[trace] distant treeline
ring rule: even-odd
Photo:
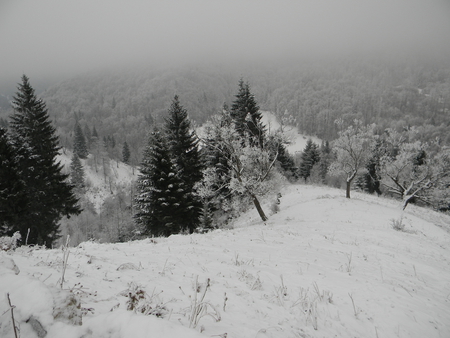
[[[167,115],[167,109],[174,95],[178,95],[194,124],[199,125],[205,122],[209,117],[234,100],[234,90],[240,78],[249,81],[261,109],[274,112],[283,123],[296,125],[300,132],[330,141],[336,138],[338,130],[335,121],[339,118],[350,124],[356,118],[366,124],[376,123],[380,131],[388,127],[407,129],[412,126],[419,126],[424,141],[438,139],[441,144],[450,144],[450,62],[423,60],[356,59],[308,61],[275,66],[252,65],[246,68],[230,67],[190,67],[155,70],[110,71],[81,75],[51,87],[41,95],[48,106],[50,115],[58,131],[63,146],[72,147],[74,126],[77,120],[85,132],[95,126],[100,138],[113,138],[117,144],[128,143],[131,151],[131,163],[137,164],[147,135],[153,124],[162,122]],[[121,150],[119,146],[113,156],[120,158]],[[1,118],[7,116],[3,110]]]

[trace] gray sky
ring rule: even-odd
[[[33,82],[33,77],[56,76],[65,77],[107,66],[138,64],[181,63],[185,62],[270,60],[289,56],[350,54],[358,52],[375,52],[389,50],[450,50],[450,0],[197,0],[0,0],[0,74],[3,79],[14,79],[15,83],[19,81],[21,74],[26,73]]]

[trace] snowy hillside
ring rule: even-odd
[[[96,168],[92,163],[94,161],[91,153],[87,160],[80,159],[84,170],[86,183],[87,187],[86,196],[93,204],[98,212],[99,211],[106,197],[111,195],[112,193],[116,193],[119,188],[129,187],[137,178],[138,170],[122,162],[117,162],[113,160],[106,162],[101,161]],[[65,167],[64,172],[69,174],[72,155],[70,150],[65,149],[63,153],[58,156],[57,160],[61,162]]]
[[[283,126],[283,132],[290,144],[286,147],[290,154],[293,155],[298,152],[302,152],[306,145],[308,139],[311,138],[314,143],[320,145],[322,141],[318,138],[313,136],[307,136],[299,133],[297,127],[290,125],[286,125],[288,126]],[[278,130],[281,126],[276,117],[273,113],[266,111],[262,111],[263,116],[262,121],[265,125],[269,132],[274,132]]]
[[[102,244],[87,242],[70,249],[63,287],[80,297],[83,315],[81,327],[73,324],[80,320],[75,301],[68,301],[71,292],[59,291],[63,270],[63,249],[48,250],[22,247],[13,252],[0,252],[0,337],[14,337],[6,293],[14,307],[14,317],[23,337],[38,337],[36,332],[46,330],[48,338],[95,337],[169,337],[173,338],[200,337],[254,338],[275,337],[450,337],[450,217],[409,205],[403,217],[404,231],[392,229],[393,219],[399,220],[401,214],[399,202],[356,193],[351,200],[345,199],[343,191],[318,187],[295,185],[286,188],[281,199],[280,212],[271,216],[266,225],[260,222],[256,211],[251,211],[236,221],[234,229],[214,231],[206,234],[180,235],[119,244]]]

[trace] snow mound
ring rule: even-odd
[[[450,337],[450,233],[444,229],[450,222],[450,217],[411,205],[402,215],[400,202],[354,192],[352,199],[346,199],[344,191],[321,187],[293,185],[282,191],[280,210],[263,225],[254,209],[236,220],[234,230],[218,230],[205,234],[180,235],[116,244],[83,243],[70,250],[63,292],[74,294],[81,303],[82,325],[71,324],[54,318],[56,303],[63,303],[54,295],[63,270],[63,250],[21,247],[12,252],[0,252],[0,265],[5,265],[0,276],[1,298],[9,294],[22,337],[37,337],[37,331],[30,325],[30,318],[35,318],[47,333],[46,337],[115,337],[119,338],[140,337],[324,337]],[[5,299],[0,299],[0,337],[13,337],[10,312]],[[391,224],[402,216],[405,231],[395,231]],[[17,276],[14,270],[14,264],[21,270]]]

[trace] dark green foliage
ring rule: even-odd
[[[17,160],[17,154],[11,142],[8,137],[5,129],[0,127],[0,236],[8,235],[10,236],[17,230],[14,225],[17,224],[20,214],[26,211],[26,192],[24,188],[24,183],[21,177]]]
[[[413,161],[413,165],[416,166],[420,166],[425,164],[426,162],[427,155],[425,151],[426,150],[420,150],[416,156],[414,157]]]
[[[167,142],[163,134],[159,130],[155,129],[151,134],[149,138],[148,144],[144,152],[137,185],[138,192],[135,202],[135,208],[136,212],[134,216],[137,223],[145,228],[146,232],[150,235],[157,236],[168,236],[172,234],[179,233],[185,226],[187,219],[186,211],[184,206],[188,201],[188,195],[185,190],[185,186],[180,178],[177,174],[177,168],[173,161]]]
[[[73,192],[73,186],[67,182],[68,176],[62,173],[63,166],[56,159],[60,149],[54,127],[51,125],[45,103],[36,97],[27,77],[23,76],[13,103],[14,113],[11,117],[11,131],[13,143],[17,154],[19,172],[26,192],[27,200],[26,211],[20,214],[17,221],[14,225],[15,231],[20,231],[22,238],[26,238],[29,229],[28,243],[51,246],[54,240],[58,238],[59,226],[58,222],[62,217],[79,214],[80,210]]]
[[[366,166],[366,172],[357,178],[357,180],[355,183],[357,187],[363,191],[367,192],[371,194],[377,193],[378,195],[382,194],[380,181],[381,177],[379,171],[380,166],[380,162],[383,150],[381,149],[382,145],[381,141],[377,141],[373,152],[373,156],[369,160]]]
[[[125,141],[123,145],[122,152],[122,161],[127,164],[129,163],[130,155],[131,155],[129,147],[127,142]]]
[[[80,159],[76,153],[74,153],[71,161],[70,170],[71,182],[75,187],[77,191],[78,192],[82,192],[82,191],[85,186],[84,174],[84,170],[82,165]]]
[[[86,159],[88,155],[88,151],[86,143],[86,140],[83,134],[81,127],[78,122],[75,124],[74,133],[73,150],[75,154],[77,154],[78,157],[82,159]]]
[[[260,112],[254,96],[250,91],[250,87],[248,83],[244,83],[243,78],[239,82],[239,90],[231,107],[230,115],[235,124],[235,127],[239,134],[245,139],[249,140],[251,145],[256,145],[260,147],[264,147],[265,137],[265,128],[261,121],[262,115]]]
[[[285,144],[284,144],[282,139],[276,135],[269,135],[266,147],[269,148],[273,156],[277,156],[277,160],[280,171],[285,177],[292,181],[298,180],[298,169],[295,164],[293,157],[289,153],[286,148]]]
[[[95,126],[93,128],[92,134],[92,138],[94,138],[98,140],[99,136]]]
[[[303,178],[306,181],[311,174],[311,170],[316,163],[320,161],[320,153],[318,147],[318,145],[314,143],[311,139],[308,139],[307,143],[301,157],[301,163],[299,169],[299,176]]]
[[[168,113],[169,115],[165,122],[165,131],[170,153],[177,170],[177,174],[183,183],[188,197],[184,205],[180,203],[179,209],[184,210],[182,213],[186,227],[190,232],[194,231],[198,224],[201,211],[201,204],[194,191],[195,184],[201,180],[203,165],[198,145],[198,139],[194,131],[190,131],[190,122],[188,118],[187,112],[180,104],[178,96],[175,96]]]
[[[2,118],[0,118],[0,127],[7,128],[8,128],[8,121],[6,119]]]
[[[88,125],[86,124],[84,128],[84,132],[83,133],[85,138],[86,144],[87,149],[90,149],[92,140],[92,134],[90,129]]]

